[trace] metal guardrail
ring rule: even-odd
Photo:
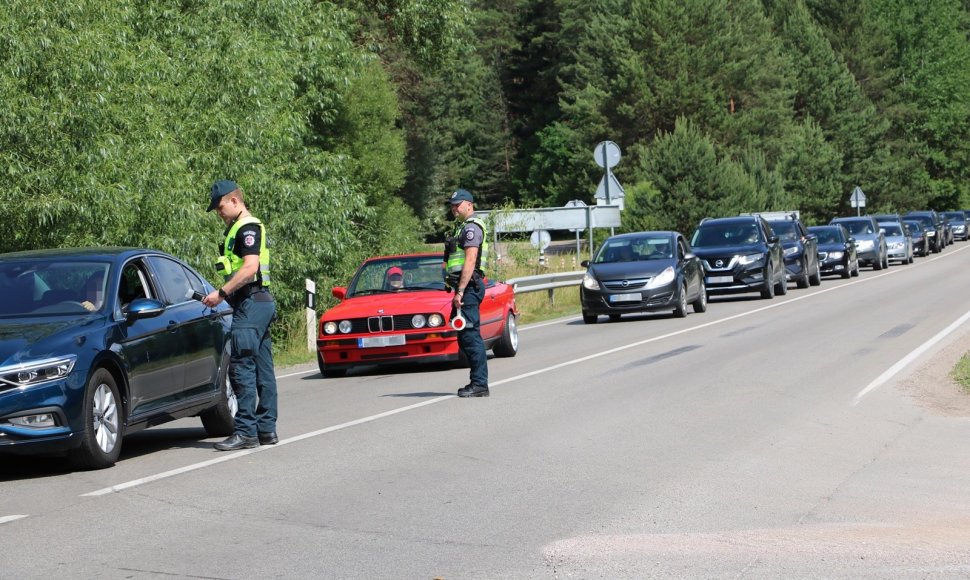
[[[563,287],[577,286],[581,283],[586,270],[581,271],[563,272],[544,274],[506,279],[506,283],[512,285],[516,294],[533,292],[547,290],[550,303],[554,303],[554,289]]]

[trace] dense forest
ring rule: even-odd
[[[284,311],[294,316],[301,308],[304,277],[325,288],[344,281],[363,256],[411,250],[444,229],[444,196],[459,186],[473,191],[479,208],[560,206],[570,199],[590,200],[603,171],[591,159],[595,143],[612,139],[625,154],[614,172],[626,188],[624,229],[677,229],[689,234],[700,218],[748,211],[798,208],[810,224],[849,212],[849,193],[857,184],[867,193],[869,211],[970,208],[970,0],[525,0],[155,0],[6,0],[0,7],[0,169],[0,251],[85,245],[132,245],[159,248],[186,259],[210,277],[222,224],[204,210],[211,181],[227,177],[241,183],[253,212],[267,223],[273,244],[276,291]]]

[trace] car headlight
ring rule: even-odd
[[[412,316],[411,323],[412,327],[418,329],[422,328],[426,325],[427,321],[426,317],[422,314],[416,314]]]
[[[438,327],[444,325],[444,320],[443,316],[437,313],[433,313],[428,317],[427,322],[429,327]]]
[[[929,237],[934,237],[936,233],[935,231],[927,231],[926,234]]]
[[[339,322],[338,328],[340,332],[346,334],[351,332],[352,326],[350,320],[343,320]]]
[[[787,257],[793,256],[799,253],[800,252],[800,248],[796,246],[791,246],[791,247],[784,249],[784,256]]]
[[[652,278],[646,287],[649,289],[660,287],[667,285],[674,281],[675,277],[675,271],[673,267],[669,266],[660,273],[660,274]]]
[[[66,355],[61,357],[39,360],[21,364],[7,366],[0,369],[0,382],[15,387],[23,388],[46,383],[67,377],[72,371],[77,359],[77,355]]]
[[[829,257],[836,260],[840,259],[844,257],[844,252],[840,251],[834,251],[829,253]]]
[[[874,240],[857,240],[856,247],[860,250],[869,250],[873,249],[874,245]]]
[[[323,324],[323,328],[324,334],[331,335],[337,333],[337,323],[332,321],[328,321]]]
[[[739,257],[739,265],[747,265],[763,260],[765,255],[762,253],[755,254],[751,254],[745,255]]]
[[[589,290],[600,290],[600,286],[595,278],[588,272],[584,276],[582,283],[583,287]]]

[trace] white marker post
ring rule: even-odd
[[[316,327],[315,300],[315,282],[309,279],[305,279],[306,297],[306,313],[307,343],[309,352],[314,352],[316,346],[315,342],[317,334]]]

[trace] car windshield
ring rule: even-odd
[[[425,290],[441,290],[445,289],[442,266],[442,258],[438,256],[404,256],[366,262],[358,270],[347,292],[347,297],[366,295]]]
[[[839,228],[821,228],[809,230],[816,235],[819,244],[839,244],[844,242]]]
[[[886,236],[904,236],[902,229],[898,223],[880,223],[879,226],[883,229]]]
[[[109,264],[100,262],[61,262],[18,260],[0,261],[0,305],[0,317],[18,317],[36,315],[77,315],[101,310],[104,306],[105,289],[108,277]]]
[[[921,224],[917,221],[905,221],[904,223],[910,227],[911,234],[921,233],[923,229]]]
[[[967,221],[964,213],[960,212],[945,212],[943,215],[951,221],[960,222]]]
[[[756,224],[749,222],[743,223],[730,223],[702,224],[694,233],[691,245],[696,248],[724,246],[734,246],[755,244],[761,241],[759,230]]]
[[[655,236],[627,237],[619,239],[608,239],[601,248],[594,259],[594,263],[628,262],[633,261],[668,259],[672,257],[672,239],[670,235],[657,235]]]
[[[851,221],[841,222],[846,228],[850,234],[855,236],[862,235],[870,235],[875,233],[870,221],[861,220],[863,221],[856,220],[858,221]]]
[[[788,241],[798,240],[800,237],[797,232],[794,221],[776,221],[774,222],[769,222],[774,233],[782,240],[790,240]]]

